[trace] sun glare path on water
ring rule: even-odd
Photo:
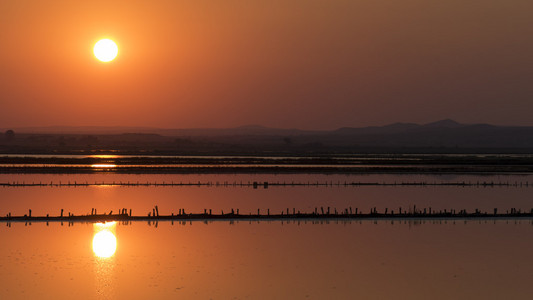
[[[115,158],[119,158],[119,155],[90,155],[86,157],[93,158],[108,159]]]
[[[94,168],[114,168],[118,166],[115,164],[92,164],[91,167]]]

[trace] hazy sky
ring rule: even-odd
[[[229,127],[250,124],[308,129],[330,129],[345,126],[380,125],[395,122],[413,122],[422,123],[448,118],[467,123],[482,122],[501,124],[533,125],[533,0],[264,0],[76,1],[0,0],[0,127],[65,125],[144,126],[175,128],[204,127]],[[111,63],[98,62],[92,52],[93,44],[101,38],[112,38],[119,46],[119,56]]]

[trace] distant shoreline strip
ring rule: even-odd
[[[528,211],[512,208],[503,213],[499,213],[496,207],[493,212],[482,212],[477,209],[473,213],[465,210],[443,210],[433,211],[429,207],[417,211],[416,206],[406,211],[401,208],[397,211],[385,209],[384,212],[378,212],[376,208],[372,208],[369,213],[364,213],[356,209],[348,208],[341,211],[327,207],[315,208],[315,212],[307,213],[289,209],[280,213],[270,214],[270,209],[262,212],[258,210],[257,214],[241,214],[233,209],[228,213],[212,214],[210,210],[205,209],[203,213],[185,213],[185,209],[180,209],[178,214],[159,215],[157,206],[145,216],[137,216],[127,213],[127,209],[123,209],[119,214],[96,214],[94,208],[92,214],[80,215],[69,214],[63,217],[63,209],[60,216],[31,216],[31,209],[28,214],[23,216],[11,216],[10,213],[0,218],[1,222],[80,222],[93,223],[106,222],[155,221],[224,220],[318,220],[408,220],[461,220],[476,219],[493,220],[522,219],[533,220],[533,209]]]
[[[164,166],[152,167],[130,167],[126,166],[108,167],[75,166],[69,167],[54,167],[32,166],[28,165],[23,167],[15,166],[0,166],[0,174],[113,174],[307,174],[305,173],[314,174],[477,174],[481,175],[498,174],[533,174],[533,165],[431,165],[409,166],[306,166],[256,166],[252,167],[244,166],[191,166],[169,167]]]
[[[342,181],[290,182],[247,181],[217,182],[209,181],[205,182],[130,182],[115,181],[111,182],[87,182],[69,181],[65,182],[61,181],[57,182],[23,182],[16,181],[12,182],[0,182],[0,187],[104,187],[113,186],[136,187],[185,187],[189,186],[204,187],[242,187],[258,189],[267,189],[270,187],[348,187],[374,186],[407,187],[412,186],[426,187],[435,186],[474,187],[505,187],[524,188],[533,187],[533,183],[517,181],[509,182],[480,181],[440,182],[421,181],[405,182],[354,182]]]

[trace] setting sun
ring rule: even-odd
[[[118,53],[118,48],[115,42],[109,39],[103,39],[98,41],[95,45],[93,49],[94,54],[97,59],[103,62],[108,62],[114,60]]]

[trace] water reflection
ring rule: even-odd
[[[116,222],[110,222],[108,223],[98,223],[94,224],[94,228],[95,232],[92,245],[94,254],[98,257],[103,258],[108,258],[114,255],[116,251],[117,246],[117,242],[115,234],[116,230]]]
[[[85,156],[91,158],[110,159],[115,159],[120,157],[122,156],[116,155],[88,155],[90,156]]]
[[[114,274],[115,262],[114,255],[117,249],[116,228],[116,222],[108,222],[106,223],[95,223],[93,226],[94,233],[93,237],[92,246],[93,252],[96,257],[94,267],[95,267],[96,299],[114,299]]]
[[[62,227],[55,221],[48,226],[43,222],[34,222],[31,227],[15,221],[11,228],[0,226],[0,299],[69,299],[74,297],[92,299],[256,299],[352,299],[356,296],[363,299],[530,299],[533,278],[531,254],[533,229],[531,220],[472,220],[340,220],[226,221],[174,221],[159,221],[157,229],[143,222],[94,224],[77,223],[70,227]],[[101,232],[107,232],[119,240],[117,251],[108,258],[97,256],[92,247],[94,237]]]
[[[91,167],[97,169],[116,168],[118,166],[115,164],[92,164]]]

